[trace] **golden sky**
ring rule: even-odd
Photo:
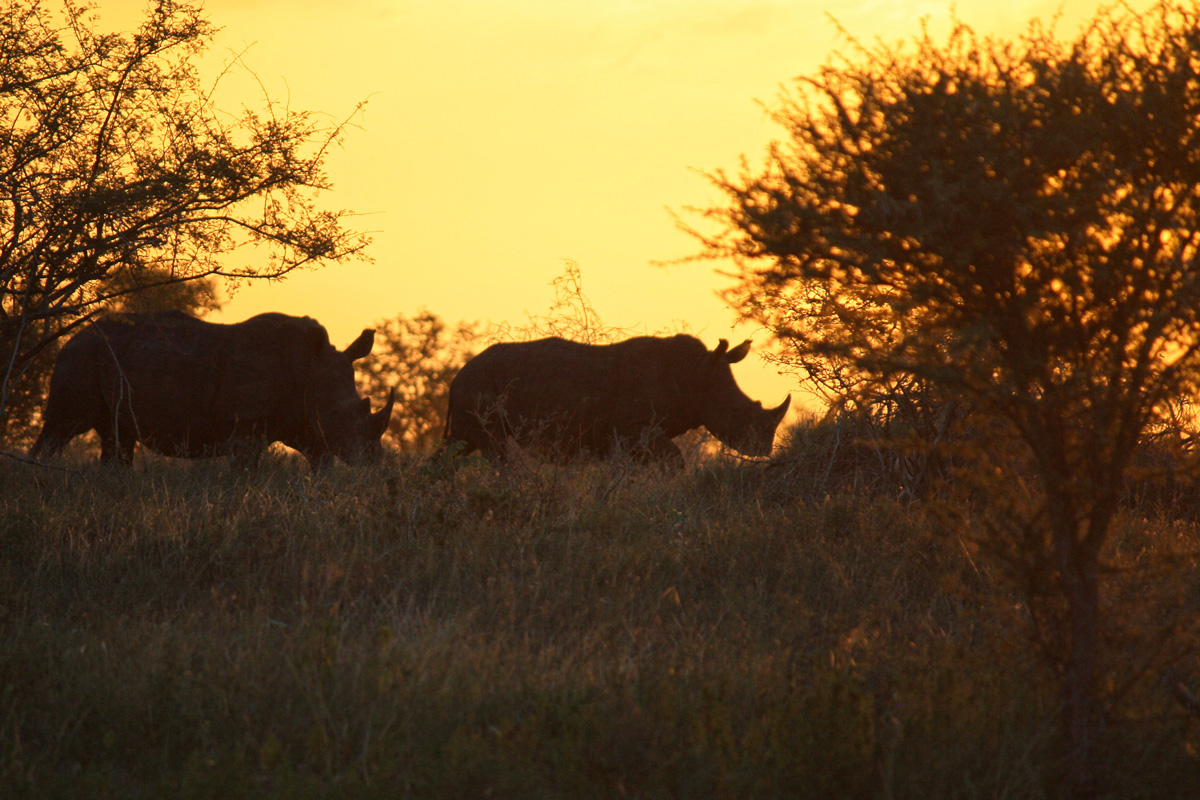
[[[735,167],[742,153],[759,164],[767,144],[782,134],[763,111],[795,77],[813,71],[844,43],[831,16],[859,41],[897,40],[915,35],[924,16],[935,33],[946,29],[951,2],[892,0],[386,0],[208,0],[204,8],[220,31],[206,59],[215,67],[238,54],[273,100],[342,120],[364,99],[367,108],[327,165],[335,190],[321,198],[324,205],[358,211],[358,227],[373,232],[372,262],[336,265],[240,290],[214,320],[238,321],[266,309],[313,316],[326,325],[336,345],[343,346],[376,320],[427,308],[450,322],[462,319],[518,325],[548,309],[566,258],[579,262],[585,291],[605,323],[646,332],[688,329],[712,347],[719,338],[767,343],[766,331],[733,327],[736,317],[715,294],[729,282],[715,273],[718,264],[651,265],[696,253],[697,243],[677,229],[669,211],[714,204],[722,199],[700,172]],[[1033,16],[1048,20],[1060,8],[1059,35],[1072,38],[1099,0],[956,0],[956,15],[982,34],[1015,37]],[[796,383],[754,357],[734,368],[745,392],[774,406]],[[98,0],[102,28],[126,29],[138,20],[143,0]],[[225,85],[229,92],[262,90],[242,72]]]

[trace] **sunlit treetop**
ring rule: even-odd
[[[765,170],[714,176],[731,203],[707,214],[725,224],[723,232],[705,239],[709,255],[734,257],[741,269],[731,296],[746,314],[777,326],[787,311],[808,303],[805,319],[849,311],[829,304],[852,303],[852,316],[874,323],[831,330],[790,319],[785,329],[832,353],[868,347],[878,369],[949,370],[972,386],[995,380],[997,371],[1044,391],[1049,384],[1100,366],[1105,377],[1137,380],[1169,363],[1191,361],[1200,295],[1195,275],[1200,175],[1200,29],[1195,8],[1162,3],[1143,15],[1104,10],[1072,41],[1062,41],[1036,22],[1015,42],[980,37],[960,23],[942,45],[926,34],[905,45],[862,48],[798,82],[774,113],[790,137],[771,148]],[[889,348],[876,348],[885,327]]]

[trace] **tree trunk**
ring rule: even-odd
[[[1082,544],[1084,537],[1071,526],[1070,532],[1058,527],[1054,531],[1064,594],[1067,601],[1067,657],[1062,686],[1066,751],[1066,777],[1072,798],[1094,798],[1099,792],[1096,771],[1100,717],[1096,693],[1099,653],[1098,554]]]

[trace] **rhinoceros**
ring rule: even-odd
[[[445,446],[457,445],[463,455],[480,449],[487,457],[505,458],[509,439],[555,457],[572,456],[584,451],[603,458],[622,448],[643,460],[682,462],[682,454],[670,439],[702,425],[722,442],[748,456],[770,455],[776,429],[788,409],[790,396],[772,410],[748,398],[737,385],[729,365],[743,360],[750,348],[749,340],[730,351],[725,339],[711,352],[694,336],[678,335],[670,337],[640,336],[609,345],[589,345],[557,338],[492,345],[463,366],[450,387]]]
[[[390,418],[395,391],[381,410],[372,414],[369,399],[357,396],[352,362],[370,353],[375,331],[366,330],[342,352],[331,345],[325,328],[313,319],[268,312],[234,324],[214,324],[175,311],[107,316],[91,324],[64,344],[54,367],[41,430],[30,455],[57,454],[71,438],[94,429],[100,436],[103,460],[131,464],[136,441],[167,456],[192,458],[232,454],[242,462],[253,462],[270,442],[280,441],[303,454],[313,467],[321,467],[335,456],[350,461],[382,455],[380,440]]]

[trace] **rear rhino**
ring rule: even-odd
[[[351,362],[370,353],[375,331],[368,330],[340,353],[330,344],[326,330],[313,319],[268,312],[234,325],[208,323],[179,312],[113,315],[91,324],[64,344],[53,371],[42,430],[30,454],[57,453],[73,437],[94,429],[100,435],[103,461],[117,457],[128,466],[137,441],[167,456],[192,458],[230,454],[254,460],[269,443],[279,441],[301,452],[315,468],[336,456],[348,461],[381,456],[380,439],[389,421],[394,397],[379,412],[371,413],[369,400],[358,396]]]
[[[730,351],[725,339],[712,351],[691,335],[667,337],[637,337],[612,345],[588,345],[556,338],[493,345],[463,366],[450,387],[446,443],[462,442],[466,453],[481,449],[487,457],[504,456],[509,439],[566,457],[586,450],[603,458],[622,446],[641,458],[682,462],[682,455],[670,439],[702,425],[722,442],[749,456],[770,455],[776,430],[788,408],[790,396],[773,410],[747,398],[737,385],[729,365],[741,361],[750,350],[749,340]]]

